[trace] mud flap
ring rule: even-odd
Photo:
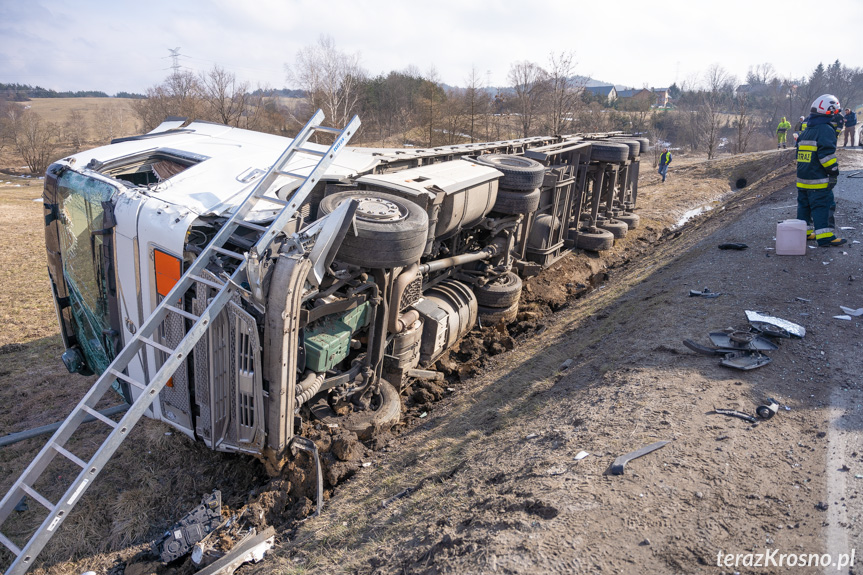
[[[316,469],[316,489],[317,495],[316,512],[309,517],[315,517],[319,515],[322,509],[323,495],[323,481],[322,472],[319,454],[316,444],[310,439],[300,436],[294,436],[289,443],[289,447],[292,454],[296,457],[297,449],[309,452],[315,463]]]

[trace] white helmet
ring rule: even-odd
[[[811,111],[818,114],[831,116],[837,114],[841,110],[841,106],[838,100],[835,96],[828,94],[824,94],[816,99],[812,104]]]

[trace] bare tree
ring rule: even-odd
[[[490,100],[488,94],[484,89],[478,71],[474,65],[466,81],[467,85],[464,95],[465,112],[468,118],[468,132],[471,142],[475,142],[475,137],[478,126],[477,125],[480,117],[487,116]]]
[[[551,54],[549,60],[549,68],[546,80],[547,87],[545,112],[547,129],[553,134],[563,134],[571,129],[579,101],[579,92],[584,86],[577,85],[574,79],[575,73],[575,65],[572,52],[562,52],[558,54]]]
[[[361,66],[359,53],[348,54],[337,49],[334,41],[330,36],[322,35],[316,44],[301,49],[297,55],[295,66],[286,65],[288,80],[296,84],[305,91],[307,101],[312,107],[322,109],[331,122],[342,126],[346,125],[356,111],[360,95],[360,86],[367,74]]]
[[[700,131],[707,149],[708,159],[712,159],[716,156],[719,147],[721,130],[728,124],[723,112],[723,106],[726,100],[729,99],[734,89],[735,81],[734,77],[718,64],[713,64],[707,69],[705,91],[702,95],[702,101],[698,111],[698,122]]]
[[[87,121],[81,109],[76,108],[69,113],[66,120],[63,125],[63,129],[64,135],[63,139],[70,144],[75,152],[79,151],[88,138],[89,128]]]
[[[124,111],[119,107],[112,105],[102,106],[102,108],[97,118],[97,128],[102,141],[109,142],[119,135],[122,128],[125,117]]]
[[[421,111],[422,123],[427,139],[427,146],[431,147],[438,144],[441,140],[438,136],[442,122],[442,116],[443,106],[446,96],[444,91],[440,84],[440,79],[436,69],[433,65],[429,70],[425,77],[421,91],[422,113]]]
[[[248,93],[249,86],[248,82],[237,82],[236,75],[215,64],[208,72],[200,74],[199,78],[201,93],[205,106],[213,120],[228,125],[239,127],[241,118],[249,112],[250,102],[251,97]]]
[[[756,120],[752,115],[747,102],[747,97],[745,93],[737,95],[736,106],[736,113],[732,123],[735,130],[734,149],[734,153],[738,154],[746,152],[750,140],[757,128],[758,124]]]
[[[56,125],[45,123],[37,113],[24,109],[11,111],[7,116],[6,127],[8,131],[8,136],[15,150],[24,160],[32,174],[43,174],[53,159],[58,147],[56,135],[59,130]]]
[[[144,131],[152,130],[170,116],[183,117],[193,119],[201,117],[202,106],[201,87],[197,77],[193,73],[186,71],[180,71],[170,75],[164,82],[147,90],[147,98],[133,101],[132,106],[141,123]]]
[[[515,111],[520,115],[522,137],[528,137],[531,133],[535,117],[539,113],[542,99],[546,91],[547,85],[547,74],[545,70],[536,64],[528,61],[520,61],[511,65],[508,77],[510,84],[514,91],[514,103]]]

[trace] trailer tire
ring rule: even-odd
[[[474,286],[474,292],[478,305],[489,308],[508,308],[519,301],[523,285],[521,278],[515,273],[510,271],[500,276],[481,286]]]
[[[629,138],[614,138],[610,140],[613,143],[618,143],[627,145],[629,148],[629,152],[628,159],[633,160],[637,158],[639,154],[641,145],[637,140]]]
[[[545,172],[545,168],[541,163],[529,158],[505,154],[485,154],[477,157],[474,161],[479,164],[495,168],[504,174],[499,183],[500,187],[512,190],[531,191],[541,186]]]
[[[625,237],[628,230],[627,224],[616,219],[610,219],[597,223],[597,227],[609,231],[615,239],[621,239]]]
[[[648,152],[650,145],[650,140],[647,138],[633,138],[638,141],[639,141],[641,145],[640,150],[640,155],[642,155]]]
[[[637,228],[641,217],[636,214],[620,214],[616,219],[625,223],[630,230]]]
[[[492,210],[499,213],[512,215],[525,214],[536,211],[539,206],[541,194],[538,188],[528,192],[520,191],[514,191],[506,189],[498,189],[496,200]]]
[[[624,162],[628,159],[629,153],[629,146],[619,143],[608,141],[591,141],[591,161],[599,161],[616,163],[619,162]]]
[[[575,247],[587,251],[596,252],[608,250],[613,247],[614,237],[611,232],[604,230],[597,230],[597,232],[579,231],[575,241]]]
[[[353,412],[344,416],[338,416],[328,403],[327,393],[321,394],[313,400],[310,408],[313,415],[324,424],[332,424],[356,433],[361,440],[370,439],[377,431],[387,430],[399,422],[401,415],[401,401],[399,393],[394,386],[382,378],[380,384],[380,390],[381,402],[377,409]]]
[[[325,196],[319,206],[319,215],[331,214],[344,200],[355,199],[361,201],[354,219],[357,236],[350,229],[338,251],[337,259],[346,263],[374,269],[402,267],[418,262],[425,249],[428,235],[428,215],[419,205],[398,196],[375,191],[349,190]]]
[[[516,320],[519,306],[519,302],[517,301],[507,308],[500,308],[481,306],[477,307],[479,319],[483,327],[489,327],[501,324],[509,324]]]

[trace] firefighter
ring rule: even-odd
[[[833,122],[840,109],[840,104],[834,96],[826,94],[816,99],[813,103],[806,127],[798,141],[797,166],[797,181],[798,195],[797,218],[815,224],[806,239],[815,239],[821,247],[840,246],[848,242],[844,239],[838,238],[833,234],[835,205],[833,190],[839,173],[838,161],[836,155],[837,136]]]
[[[787,121],[785,117],[782,117],[781,121],[778,126],[776,133],[777,133],[778,140],[777,149],[782,148],[786,148],[786,141],[787,133],[791,128],[791,124]]]

